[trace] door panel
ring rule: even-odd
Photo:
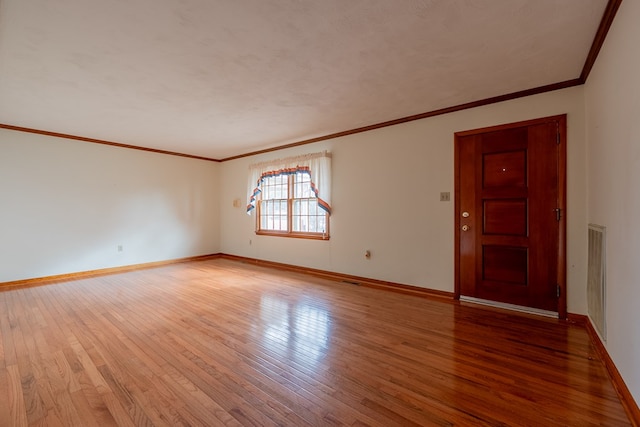
[[[561,239],[561,225],[556,210],[563,209],[564,200],[560,200],[564,169],[561,165],[563,144],[559,144],[560,129],[565,123],[564,115],[489,129],[456,133],[456,294],[553,311],[563,312],[564,308],[558,306],[557,284],[564,284],[564,268],[558,268],[564,256],[560,249]]]
[[[482,277],[483,281],[490,281],[502,283],[509,285],[527,285],[528,271],[527,272],[528,261],[527,248],[492,245],[484,245],[482,249],[483,250],[482,257],[483,262],[482,267],[483,274]]]
[[[524,197],[519,199],[488,199],[484,200],[483,213],[483,233],[486,235],[505,235],[526,236],[527,230],[527,201]]]
[[[526,187],[526,151],[522,150],[521,151],[494,153],[483,154],[483,165],[482,169],[483,175],[484,188],[517,187]]]

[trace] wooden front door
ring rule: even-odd
[[[565,209],[566,115],[477,130],[455,133],[456,173],[455,203],[456,225],[456,297],[465,296],[557,312],[561,318],[566,317],[565,280],[564,215]]]

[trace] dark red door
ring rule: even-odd
[[[557,312],[563,318],[566,314],[566,304],[564,296],[564,234],[565,115],[480,130],[456,133],[456,294]]]

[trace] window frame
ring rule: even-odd
[[[324,214],[326,228],[324,232],[293,231],[294,205],[294,200],[313,200],[317,202],[317,197],[295,198],[295,189],[296,176],[305,174],[310,176],[309,171],[301,171],[299,170],[292,173],[281,174],[286,177],[287,183],[287,195],[286,202],[287,210],[286,214],[287,224],[287,230],[270,230],[261,228],[262,208],[263,201],[270,200],[286,200],[284,199],[269,199],[263,200],[262,196],[264,193],[265,186],[261,191],[256,204],[256,218],[255,233],[259,235],[319,240],[330,240],[330,214],[323,209],[319,208]],[[263,179],[271,178],[275,178],[276,176],[264,177]]]

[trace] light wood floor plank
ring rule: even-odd
[[[433,426],[568,426],[630,426],[606,371],[584,328],[565,322],[460,303],[425,299],[219,259],[187,263],[36,287],[0,290],[0,390],[7,398],[0,406],[0,418],[13,426],[57,425],[108,426]]]
[[[12,426],[20,427],[28,425],[27,413],[23,396],[22,384],[19,371],[17,365],[11,365],[6,367],[6,376],[4,377],[7,382],[7,393],[6,397],[10,407],[10,415],[7,419]]]

